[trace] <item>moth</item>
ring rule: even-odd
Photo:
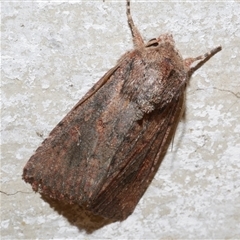
[[[27,163],[23,171],[23,179],[32,185],[33,190],[49,197],[70,203],[75,203],[90,211],[95,215],[99,215],[105,218],[122,221],[127,218],[134,210],[137,204],[151,182],[168,148],[184,110],[186,88],[192,74],[214,55],[221,50],[220,46],[203,55],[193,58],[184,59],[176,48],[172,35],[164,34],[145,43],[133,21],[130,11],[130,1],[128,0],[126,5],[128,24],[132,34],[134,49],[124,54],[119,60],[116,65],[105,74],[55,127]]]

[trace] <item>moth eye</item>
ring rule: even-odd
[[[146,47],[157,47],[158,46],[158,42],[156,38],[152,38],[154,39],[149,40],[147,44],[146,43]]]

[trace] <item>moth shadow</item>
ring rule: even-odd
[[[53,208],[59,214],[63,216],[67,219],[70,224],[76,226],[79,230],[80,231],[84,230],[89,234],[105,226],[114,222],[115,222],[115,220],[111,220],[103,218],[104,217],[94,215],[90,212],[84,209],[80,206],[76,204],[70,204],[63,201],[60,201],[41,195],[41,198],[49,204],[51,208]]]

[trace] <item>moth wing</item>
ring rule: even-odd
[[[81,205],[88,204],[93,195],[103,184],[113,155],[117,147],[121,142],[130,124],[136,117],[136,113],[134,108],[130,103],[128,99],[123,99],[119,93],[122,85],[124,81],[121,74],[122,62],[120,63],[106,73],[56,126],[29,160],[24,168],[23,175],[23,179],[31,184],[35,191],[39,191],[43,194],[59,200],[63,199],[70,202],[75,202]],[[119,121],[124,116],[126,117],[125,121]]]
[[[150,183],[156,171],[169,144],[172,135],[175,130],[181,110],[183,101],[183,95],[174,98],[167,106],[156,109],[147,114],[141,115],[137,104],[126,96],[123,90],[127,80],[136,72],[140,79],[144,79],[145,72],[139,72],[139,58],[133,59],[130,52],[120,61],[118,65],[105,74],[52,131],[49,136],[36,151],[25,166],[23,176],[24,180],[32,184],[33,189],[58,200],[65,200],[69,202],[74,202],[86,207],[94,213],[109,218],[121,220],[131,214],[140,198]],[[171,64],[163,65],[167,74],[171,73]],[[161,81],[155,77],[152,81]],[[136,82],[136,88],[141,89]],[[147,75],[152,73],[152,68]]]
[[[113,159],[108,172],[105,184],[92,203],[90,207],[94,213],[113,219],[122,220],[128,217],[132,212],[152,180],[158,168],[161,163],[173,136],[182,113],[184,101],[184,94],[182,94],[170,104],[161,110],[157,109],[147,115],[140,121],[134,123],[131,127],[131,135],[127,136],[125,140]]]

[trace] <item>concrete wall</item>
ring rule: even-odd
[[[23,168],[30,156],[52,129],[95,82],[110,68],[115,65],[118,58],[132,47],[131,35],[126,21],[125,2],[104,1],[53,2],[49,1],[15,2],[2,1],[2,71],[1,75],[2,83],[1,92],[2,102],[1,123],[2,127],[1,138],[1,239],[114,239],[211,238],[240,238],[240,66],[240,5],[238,1],[184,2],[132,2],[132,14],[135,22],[146,41],[163,33],[172,33],[178,48],[184,57],[197,56],[220,44],[224,49],[193,75],[188,91],[187,104],[185,119],[181,122],[169,152],[155,178],[134,212],[126,221],[99,226],[97,220],[90,223],[73,211],[68,213],[74,217],[68,217],[33,192],[30,185],[24,183],[21,178]]]

